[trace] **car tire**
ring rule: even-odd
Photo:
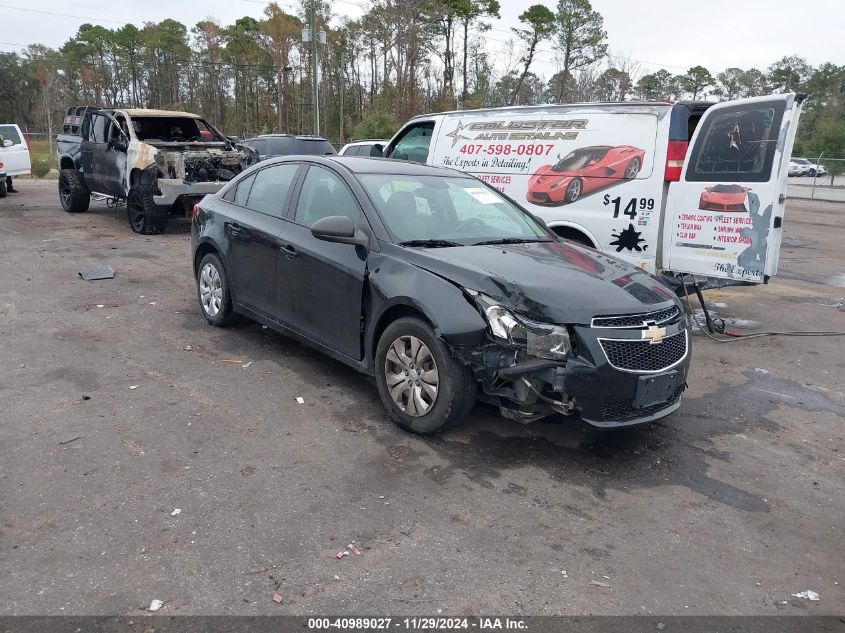
[[[7,195],[6,183],[6,179],[5,175],[0,175],[0,198],[5,198]]]
[[[167,208],[157,205],[152,197],[159,192],[154,185],[139,185],[132,186],[127,197],[127,217],[130,228],[136,233],[146,235],[152,235],[165,232],[168,219]]]
[[[568,184],[565,192],[564,203],[569,204],[576,202],[580,197],[583,191],[583,181],[579,178],[575,178]]]
[[[808,175],[812,177],[815,177],[816,175],[816,170],[814,169],[810,169]]]
[[[428,324],[419,318],[404,317],[388,325],[378,341],[375,357],[375,372],[379,395],[392,420],[405,430],[421,434],[432,434],[440,432],[467,415],[475,403],[477,384],[470,369],[458,362]],[[396,352],[397,348],[406,351],[401,357]],[[435,388],[435,397],[431,397],[431,386]],[[419,403],[427,405],[423,410]]]
[[[630,180],[634,179],[638,174],[642,166],[640,158],[634,156],[629,162],[626,166],[624,174],[625,179]]]
[[[78,172],[74,169],[61,169],[58,182],[60,201],[65,212],[72,213],[86,212],[90,204],[90,193],[82,182]]]
[[[225,267],[219,257],[212,252],[203,257],[198,267],[196,276],[198,297],[201,310],[209,324],[220,327],[224,327],[234,322],[235,317],[232,305],[229,282]]]

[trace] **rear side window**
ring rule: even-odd
[[[15,145],[21,144],[21,138],[17,130],[14,126],[10,125],[0,125],[0,135],[3,141],[12,141],[12,144]]]
[[[347,216],[351,218],[357,228],[360,220],[361,211],[360,206],[347,186],[334,172],[321,167],[311,166],[308,170],[298,201],[295,217],[296,221],[309,227],[322,218],[333,216]]]
[[[268,145],[266,154],[275,156],[290,155],[294,153],[293,139],[284,137],[282,138],[276,138],[266,139],[264,142]]]
[[[358,156],[360,153],[360,146],[351,146],[346,149],[345,154],[347,156]]]
[[[429,150],[433,136],[434,122],[427,122],[414,125],[406,129],[406,130],[393,147],[389,157],[394,159],[405,160],[426,164],[428,158]]]
[[[257,173],[248,195],[246,206],[250,209],[276,217],[281,218],[285,215],[285,207],[291,186],[299,168],[299,164],[276,165],[262,170]]]
[[[691,153],[686,177],[687,181],[757,182],[765,182],[770,179],[773,160],[784,112],[785,104],[780,100],[724,109],[707,117],[701,125],[699,135]]]
[[[231,188],[223,195],[223,199],[229,202],[231,202],[240,206],[246,206],[248,196],[255,177],[255,173],[238,182],[235,186]]]
[[[323,139],[295,139],[294,145],[295,149],[294,153],[306,155],[334,155],[336,153],[332,145],[327,141]]]

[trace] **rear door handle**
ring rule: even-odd
[[[280,246],[280,251],[284,253],[288,259],[292,259],[298,255],[297,250],[293,246],[289,244],[284,245]]]

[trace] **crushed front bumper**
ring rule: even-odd
[[[215,182],[209,182],[187,183],[182,179],[170,179],[158,178],[156,183],[161,193],[153,196],[153,200],[157,205],[166,206],[170,206],[182,196],[188,196],[199,198],[208,194],[213,194],[220,190],[226,183],[225,181]]]
[[[680,406],[681,394],[685,388],[690,359],[690,337],[684,317],[680,316],[674,323],[666,324],[664,338],[655,343],[643,337],[643,329],[570,327],[574,353],[565,363],[526,356],[525,352],[490,341],[480,350],[461,350],[458,355],[472,368],[482,387],[482,399],[498,405],[503,416],[525,423],[556,413],[577,414],[588,424],[599,427],[621,427],[651,422],[672,413]]]

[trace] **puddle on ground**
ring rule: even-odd
[[[798,248],[805,247],[814,246],[818,243],[811,240],[807,240],[795,238],[783,238],[781,243],[782,247],[793,247]]]
[[[839,298],[812,298],[803,302],[815,305],[818,305],[826,307],[830,307],[845,311],[845,298],[841,297]]]
[[[845,273],[838,273],[825,278],[823,281],[824,284],[838,287],[845,288]]]

